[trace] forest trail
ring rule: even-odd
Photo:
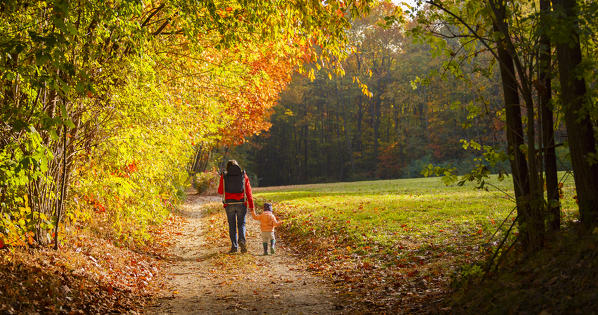
[[[334,313],[341,308],[333,303],[333,295],[320,278],[308,273],[298,260],[290,255],[284,248],[284,241],[278,241],[276,255],[262,256],[263,249],[257,221],[247,216],[247,232],[248,254],[226,254],[230,247],[224,210],[211,213],[206,206],[221,200],[216,197],[205,197],[194,195],[189,195],[179,214],[187,221],[175,238],[175,243],[169,251],[169,256],[165,259],[166,285],[153,304],[145,310],[149,314],[226,314],[230,313],[271,314],[325,314]]]

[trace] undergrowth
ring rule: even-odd
[[[542,314],[591,314],[596,312],[596,303],[598,296],[598,235],[580,231],[579,226],[573,225],[564,230],[557,238],[548,242],[543,250],[527,258],[519,251],[510,252],[498,272],[487,275],[480,273],[462,275],[450,301],[451,312],[474,314],[510,314],[519,313]]]

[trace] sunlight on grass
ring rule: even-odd
[[[495,187],[489,187],[489,191],[476,189],[473,184],[446,186],[437,178],[405,179],[276,187],[256,188],[254,193],[259,203],[267,201],[275,204],[277,212],[287,220],[288,228],[305,235],[319,235],[328,236],[334,234],[353,243],[365,246],[372,243],[390,247],[393,243],[409,243],[415,246],[426,247],[430,245],[459,246],[465,244],[480,243],[496,230],[498,226],[513,209],[514,203],[508,194],[512,196],[511,178],[499,182],[495,177],[489,181]],[[571,220],[575,215],[576,208],[573,199],[573,184],[570,176],[564,186],[563,214],[566,219]]]
[[[426,296],[433,296],[449,287],[452,277],[468,270],[485,256],[491,253],[515,218],[514,202],[509,195],[513,195],[510,178],[500,182],[494,176],[490,181],[489,191],[479,190],[472,183],[461,186],[446,186],[437,178],[406,179],[258,188],[254,190],[257,206],[266,201],[273,203],[276,216],[283,219],[284,223],[280,228],[280,239],[288,244],[304,258],[310,270],[330,280],[345,296],[364,295],[383,297],[393,296],[397,299]],[[566,224],[577,217],[572,178],[562,175],[566,180],[563,189],[563,220]],[[505,224],[499,228],[504,219]]]

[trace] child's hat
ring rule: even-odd
[[[264,203],[263,208],[264,211],[272,211],[272,205],[269,203]]]

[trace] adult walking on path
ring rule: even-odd
[[[223,202],[226,212],[229,228],[229,234],[231,242],[231,248],[229,253],[234,253],[238,251],[239,245],[242,253],[247,253],[246,238],[245,239],[246,230],[245,225],[246,221],[247,207],[253,211],[254,205],[249,178],[239,165],[236,160],[229,160],[226,165],[226,171],[221,173],[218,191],[219,194],[223,194]]]

